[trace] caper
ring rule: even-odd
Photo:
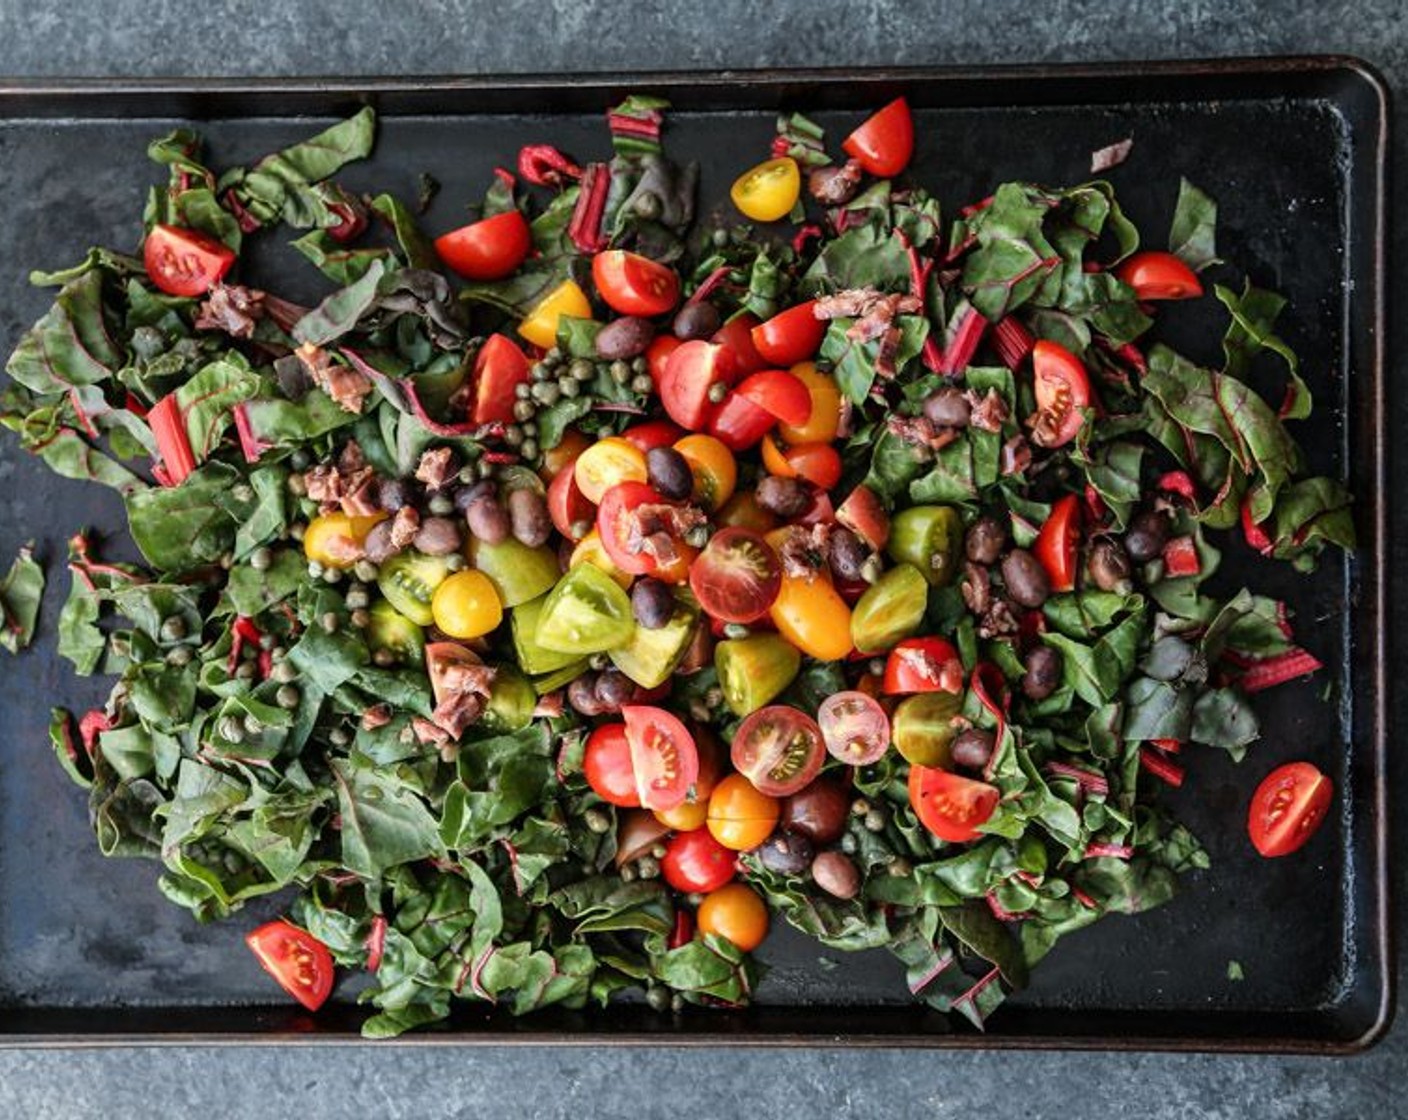
[[[396,654],[391,650],[387,648],[379,648],[373,651],[372,657],[373,663],[379,667],[388,667],[395,664],[396,660]]]
[[[619,870],[618,874],[623,882],[628,883],[635,881],[637,877],[637,871],[633,864],[625,864]]]
[[[254,662],[250,661],[245,661],[238,666],[234,674],[235,679],[244,682],[248,682],[254,679],[257,672],[257,668]]]
[[[718,228],[713,231],[711,237],[711,241],[716,248],[725,248],[729,243],[729,233],[726,229]]]
[[[638,875],[641,880],[648,880],[658,878],[661,872],[659,860],[649,855],[640,858],[637,862]]]
[[[708,525],[696,525],[684,534],[684,539],[691,547],[702,548],[708,544],[710,533]]]
[[[179,668],[190,664],[194,655],[189,645],[179,645],[172,648],[166,655],[165,660],[171,666]]]
[[[650,850],[651,855],[658,860],[664,858],[668,850],[664,844],[655,844]]]
[[[569,527],[571,538],[575,541],[580,541],[589,534],[592,528],[592,523],[585,519],[580,519],[571,523]]]
[[[532,460],[537,458],[539,453],[539,447],[536,439],[525,439],[519,451],[525,460]]]
[[[684,1011],[686,1006],[686,1001],[681,993],[675,993],[672,997],[670,1003],[670,1009],[672,1013],[678,1014]]]
[[[727,383],[721,381],[711,382],[708,389],[707,396],[709,401],[714,404],[721,404],[727,395],[729,388]]]
[[[570,378],[563,378],[557,384],[562,396],[569,399],[577,397],[581,391],[581,383],[577,380]]]
[[[538,435],[538,427],[535,421],[530,420],[521,425],[524,437],[527,438],[536,438]]]
[[[650,190],[641,190],[634,199],[632,207],[637,216],[647,221],[654,221],[660,218],[663,211],[663,202],[659,194]]]
[[[722,705],[724,700],[721,688],[713,687],[704,692],[704,702],[708,708],[716,710]]]
[[[855,854],[858,849],[858,842],[855,834],[847,833],[840,838],[840,845],[841,851],[847,854]]]
[[[273,565],[273,552],[267,547],[262,546],[255,549],[249,556],[249,562],[252,568],[258,571],[267,571]]]
[[[467,562],[463,554],[456,552],[444,557],[444,562],[448,571],[453,572],[461,571],[467,566]]]
[[[453,500],[446,494],[436,493],[427,504],[428,513],[437,516],[446,516],[454,512]]]
[[[544,363],[550,366],[555,366],[561,363],[565,356],[559,347],[553,345],[545,354],[543,358]]]
[[[644,395],[651,393],[654,387],[654,381],[646,374],[641,374],[633,377],[630,384],[630,387],[633,393]]]
[[[631,379],[632,371],[629,363],[622,359],[617,359],[611,362],[609,369],[612,380],[619,385],[624,385]]]
[[[173,615],[164,619],[160,627],[160,635],[163,640],[171,642],[179,642],[187,636],[188,628],[185,619],[179,615]]]
[[[653,1011],[664,1013],[670,1009],[672,997],[670,990],[662,986],[651,986],[646,993],[646,1001]]]
[[[536,413],[536,409],[532,401],[528,400],[516,400],[513,406],[512,412],[516,421],[524,422],[532,419]]]
[[[365,609],[356,609],[351,612],[350,621],[353,627],[357,629],[365,629],[370,626],[371,619],[369,611]]]
[[[869,802],[862,798],[858,798],[851,804],[850,811],[852,815],[858,817],[865,817],[871,810],[871,806]]]
[[[250,737],[261,735],[265,729],[262,720],[252,713],[245,714],[243,722],[245,733]]]
[[[340,582],[342,578],[342,571],[338,568],[334,566],[325,566],[322,571],[321,578],[324,582],[331,585]]]
[[[302,542],[306,534],[307,528],[306,522],[298,521],[294,521],[288,527],[288,534],[289,538],[297,542]]]
[[[506,445],[511,448],[515,448],[522,444],[524,437],[524,433],[521,427],[515,423],[506,427],[503,433],[503,440]]]
[[[913,869],[911,862],[903,857],[896,857],[886,865],[886,871],[891,877],[900,878],[906,877],[912,874]]]
[[[530,396],[531,390],[529,383],[525,382],[518,382],[515,386],[514,392],[517,399],[526,399]]]
[[[690,699],[688,705],[689,715],[697,722],[706,722],[711,718],[711,714],[707,706],[702,699],[696,697]]]
[[[217,725],[217,733],[221,739],[234,743],[243,741],[245,732],[242,721],[233,714],[221,717]]]
[[[351,741],[352,737],[350,732],[344,726],[337,726],[330,730],[328,738],[331,744],[339,747],[348,745]]]
[[[270,672],[270,678],[277,683],[285,684],[296,680],[299,674],[297,669],[291,662],[284,660],[275,663]]]
[[[751,632],[747,626],[739,623],[730,622],[723,625],[723,631],[726,639],[737,640],[747,638]]]
[[[344,600],[348,608],[354,610],[366,608],[370,605],[370,596],[365,588],[357,587],[349,590],[345,595]]]
[[[477,473],[480,479],[486,480],[494,478],[497,472],[494,464],[486,458],[481,457],[478,461],[476,467]]]
[[[532,391],[532,399],[542,405],[550,407],[556,403],[561,395],[563,382],[557,381],[547,381],[534,384]],[[518,418],[518,410],[515,406],[515,417]],[[524,420],[532,418],[529,416],[523,416]],[[569,380],[568,383],[575,384]]]
[[[301,497],[305,496],[307,492],[307,488],[305,476],[299,473],[292,473],[288,478],[286,482],[286,486],[289,492],[296,497]]]
[[[340,628],[340,618],[337,612],[333,611],[327,611],[320,617],[320,626],[328,633],[334,633]]]
[[[554,372],[550,366],[544,362],[534,363],[531,369],[530,374],[533,381],[538,382],[545,382],[554,376]]]
[[[583,814],[583,821],[589,831],[595,834],[603,834],[610,830],[612,824],[610,814],[606,811],[596,808],[590,808]]]
[[[648,360],[643,356],[637,356],[631,360],[630,366],[632,374],[644,374],[648,372],[649,366]]]
[[[873,808],[863,817],[863,825],[867,831],[875,833],[883,832],[888,823],[886,814],[882,809]]]
[[[278,706],[283,709],[290,710],[298,708],[301,702],[302,696],[301,691],[291,684],[284,684],[277,690],[275,698]]]
[[[588,359],[584,358],[574,358],[568,368],[568,372],[576,381],[584,381],[593,379],[595,375],[595,364]]]
[[[310,453],[306,450],[301,448],[294,451],[291,455],[289,461],[292,468],[300,471],[305,470],[310,466],[312,461]]]

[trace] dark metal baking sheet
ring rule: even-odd
[[[981,1034],[910,1003],[898,969],[885,954],[837,955],[785,930],[762,953],[772,970],[748,1012],[661,1017],[637,1005],[584,1013],[547,1012],[519,1021],[466,1006],[446,1025],[402,1042],[729,1043],[1349,1051],[1367,1046],[1384,1032],[1393,1009],[1385,765],[1384,242],[1388,95],[1380,78],[1354,59],[1305,58],[981,71],[778,72],[586,77],[340,81],[0,83],[0,193],[9,217],[0,227],[0,341],[7,351],[48,300],[23,282],[28,268],[76,261],[90,243],[134,245],[142,192],[159,174],[142,156],[145,141],[179,122],[198,122],[218,164],[255,157],[369,101],[382,113],[377,157],[344,177],[350,186],[414,192],[416,174],[427,170],[444,184],[427,224],[448,229],[525,139],[542,137],[580,154],[603,146],[602,110],[632,88],[672,97],[671,151],[704,161],[704,199],[717,206],[734,171],[767,145],[776,111],[794,107],[816,114],[836,138],[860,110],[903,91],[917,111],[919,176],[951,207],[981,196],[1007,176],[1063,183],[1087,178],[1089,151],[1132,135],[1133,158],[1111,173],[1127,211],[1158,242],[1184,173],[1220,200],[1219,248],[1228,259],[1292,301],[1286,328],[1319,404],[1301,434],[1315,469],[1344,476],[1355,492],[1362,548],[1350,562],[1332,556],[1312,581],[1257,563],[1257,587],[1289,598],[1336,691],[1323,701],[1314,687],[1285,688],[1259,702],[1266,737],[1240,769],[1213,752],[1192,759],[1190,783],[1169,800],[1211,849],[1213,869],[1189,878],[1174,903],[1136,919],[1114,918],[1064,940]],[[66,534],[81,524],[118,529],[121,507],[106,491],[56,478],[0,439],[0,557],[35,537],[53,580],[36,649],[0,663],[0,1046],[186,1042],[340,1042],[354,1036],[361,1016],[349,995],[314,1018],[281,1004],[241,943],[241,932],[278,903],[205,928],[159,897],[151,863],[103,860],[90,835],[84,802],[51,761],[44,732],[51,703],[82,709],[105,696],[107,682],[75,680],[53,650]],[[1275,762],[1308,756],[1335,778],[1338,813],[1299,857],[1264,862],[1245,844],[1242,820],[1251,787]],[[1180,307],[1168,316],[1176,343],[1212,362],[1220,335],[1215,307]],[[280,292],[316,290],[310,267],[272,252],[256,264]],[[1227,979],[1230,960],[1241,962],[1244,980]]]

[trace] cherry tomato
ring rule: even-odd
[[[490,281],[504,278],[516,270],[526,257],[532,245],[530,226],[520,211],[513,209],[469,224],[438,237],[435,241],[436,252],[442,261],[463,278],[475,281]]]
[[[592,262],[592,275],[596,289],[606,303],[620,314],[647,318],[663,314],[673,309],[679,299],[680,281],[674,270],[647,257],[623,250],[616,249],[597,253]]]
[[[708,894],[697,909],[696,920],[700,934],[714,934],[730,942],[741,951],[749,952],[757,948],[766,937],[769,925],[767,906],[757,892],[743,883],[730,883]]]
[[[671,335],[659,335],[650,344],[645,353],[648,365],[648,371],[658,394],[669,357],[683,342]]]
[[[857,486],[835,512],[835,518],[839,523],[855,532],[867,545],[876,550],[883,549],[888,542],[890,530],[890,518],[879,498],[869,487],[862,484]]]
[[[1248,829],[1253,845],[1263,857],[1278,857],[1288,855],[1300,849],[1316,832],[1328,812],[1333,796],[1333,782],[1311,763],[1299,761],[1278,766],[1259,785],[1252,798],[1248,816]]]
[[[782,570],[778,555],[758,533],[746,529],[726,528],[713,535],[690,569],[690,586],[704,611],[712,617],[726,622],[749,623],[765,614],[776,599],[781,586]]]
[[[810,783],[820,770],[826,751],[824,740],[816,721],[798,710],[784,705],[770,705],[750,714],[738,728],[733,740],[731,756],[734,767],[761,792],[771,797],[785,797],[797,792]]]
[[[452,573],[436,588],[432,600],[432,613],[435,626],[450,637],[461,639],[482,637],[497,628],[503,619],[503,605],[493,584],[483,572],[471,569]]]
[[[961,660],[955,647],[945,639],[932,636],[905,639],[896,645],[887,658],[883,681],[883,692],[888,695],[900,695],[933,692],[961,693],[964,688],[964,674]]]
[[[669,355],[659,387],[661,403],[670,418],[692,432],[703,428],[715,404],[710,395],[714,385],[722,384],[725,390],[731,386],[735,377],[735,367],[732,353],[721,345],[695,340],[683,343]]]
[[[784,830],[800,832],[818,845],[828,845],[838,840],[844,832],[852,802],[849,786],[837,777],[823,774],[799,792],[788,797],[783,802],[779,824]]]
[[[688,800],[673,808],[654,812],[656,819],[673,832],[688,832],[706,827],[707,817],[707,801],[694,801]]]
[[[746,217],[759,222],[771,222],[787,217],[800,198],[801,178],[797,162],[789,157],[782,157],[760,163],[742,174],[732,185],[730,195],[734,204]]]
[[[737,388],[738,394],[765,411],[782,423],[796,425],[805,424],[810,417],[812,404],[810,391],[801,379],[789,371],[778,369],[758,371],[744,379]]]
[[[724,847],[737,851],[751,850],[764,842],[774,829],[780,814],[780,801],[759,791],[745,776],[735,773],[727,776],[720,781],[709,798],[706,819],[708,830]]]
[[[565,469],[574,464],[579,455],[593,442],[575,428],[568,428],[564,432],[560,441],[552,448],[546,449],[542,454],[542,467],[539,474],[546,481],[550,481]]]
[[[715,521],[721,527],[735,527],[749,529],[759,533],[766,533],[777,527],[777,517],[759,505],[754,491],[742,491],[735,494],[716,514]]]
[[[1172,253],[1156,251],[1137,252],[1120,265],[1116,273],[1118,279],[1133,288],[1138,299],[1142,301],[1177,300],[1195,298],[1203,295],[1203,287],[1198,277],[1186,263]]]
[[[626,729],[624,723],[614,723],[601,726],[594,730],[586,742],[583,760],[584,775],[590,787],[602,800],[617,806],[631,808],[638,807],[642,804],[636,786],[630,746],[626,736]]]
[[[660,566],[658,558],[648,550],[630,551],[630,541],[639,534],[633,532],[632,520],[638,509],[644,505],[665,504],[657,492],[643,482],[630,481],[613,486],[607,491],[598,508],[596,524],[600,541],[612,565],[621,571],[634,575],[653,574]]]
[[[804,423],[797,425],[781,424],[778,433],[785,444],[828,443],[836,438],[841,418],[841,394],[833,378],[828,374],[820,372],[812,362],[802,362],[792,367],[790,372],[800,380],[808,390],[811,402],[809,415]]]
[[[478,424],[497,422],[507,424],[514,423],[515,386],[529,381],[530,371],[528,360],[518,346],[506,336],[494,333],[486,339],[475,358],[472,375],[474,390],[474,402],[471,414],[472,422]]]
[[[1076,437],[1084,423],[1083,411],[1091,402],[1089,380],[1084,366],[1076,356],[1057,343],[1044,339],[1037,342],[1033,350],[1034,384],[1038,415],[1045,414],[1050,420],[1050,431],[1041,423],[1034,429],[1033,438],[1040,446],[1060,447]]]
[[[981,836],[977,829],[991,817],[1000,797],[1000,791],[990,784],[963,777],[943,770],[920,765],[911,765],[908,783],[908,790],[910,803],[921,823],[940,840],[963,844]]]
[[[682,428],[668,420],[654,420],[634,425],[622,433],[622,438],[634,445],[643,453],[657,447],[672,446],[686,434]]]
[[[768,364],[758,352],[752,341],[751,332],[760,321],[750,312],[741,312],[730,319],[712,336],[710,341],[724,346],[733,356],[736,375],[742,377],[764,368]]]
[[[820,705],[817,720],[828,751],[834,757],[849,766],[872,765],[884,755],[890,744],[890,724],[888,715],[875,699],[861,691],[845,691],[829,695]]]
[[[624,589],[629,590],[635,577],[629,572],[624,571],[615,564],[605,546],[597,528],[593,528],[577,545],[569,559],[569,570],[585,563],[589,563],[603,571]]]
[[[913,765],[946,768],[952,764],[952,745],[963,725],[959,720],[963,706],[963,694],[945,691],[928,691],[907,696],[895,707],[892,717],[892,741],[902,757]]]
[[[801,478],[824,490],[828,490],[839,482],[842,470],[841,456],[832,445],[824,443],[797,444],[783,448],[769,435],[762,439],[762,457],[764,465],[771,474],[787,478]]]
[[[546,350],[555,345],[560,317],[565,316],[575,318],[590,319],[592,315],[591,305],[586,295],[575,281],[567,279],[557,286],[535,305],[518,326],[518,332],[525,340]]]
[[[779,313],[752,329],[751,336],[755,347],[764,360],[778,366],[791,366],[812,358],[820,347],[828,324],[814,315],[816,300],[809,300]],[[796,424],[806,423],[806,415],[790,422]]]
[[[318,1011],[330,994],[334,980],[334,963],[329,949],[309,932],[283,919],[267,922],[252,931],[244,939],[261,965],[289,994],[310,1011]]]
[[[769,610],[769,616],[779,632],[802,652],[818,660],[833,661],[847,657],[851,651],[851,611],[824,574],[817,574],[811,578],[790,576],[784,573],[778,596]]]
[[[580,490],[573,470],[562,470],[552,480],[547,489],[547,502],[549,513],[555,527],[561,535],[575,542],[580,541],[586,534],[574,535],[573,526],[585,522],[589,530],[595,519],[596,509]]]
[[[383,512],[366,516],[352,517],[344,513],[336,512],[317,516],[310,521],[304,535],[303,546],[306,558],[327,568],[348,568],[364,556],[363,543],[373,527],[389,515]]]
[[[1078,495],[1070,494],[1058,500],[1041,529],[1033,549],[1034,554],[1048,574],[1052,592],[1065,592],[1074,589],[1077,572],[1077,554],[1080,535],[1080,501]]]
[[[703,434],[694,434],[680,440],[673,446],[686,460],[694,477],[692,500],[710,513],[726,503],[734,492],[737,480],[737,465],[732,453],[724,443],[715,437]]]
[[[661,861],[662,874],[668,885],[683,893],[709,893],[729,882],[734,876],[737,864],[737,855],[719,843],[705,827],[693,831],[678,833],[666,843],[666,854]]]
[[[843,150],[858,161],[866,171],[877,177],[888,178],[899,174],[909,163],[913,153],[914,131],[911,113],[905,98],[900,97],[883,107],[864,122],[843,141]]]
[[[574,473],[577,486],[588,501],[599,505],[607,491],[625,482],[645,483],[647,476],[645,455],[638,447],[621,437],[611,436],[599,440],[583,451],[574,464]]]
[[[680,720],[661,708],[645,705],[629,705],[622,708],[638,794],[642,806],[653,810],[670,809],[685,801],[698,776],[699,758],[693,738]]]
[[[169,295],[191,297],[202,295],[224,278],[237,259],[234,251],[217,239],[199,231],[171,225],[155,225],[148,234],[143,247],[144,267],[149,277],[159,290]]]
[[[730,391],[722,403],[710,416],[707,422],[708,433],[716,438],[731,450],[742,451],[755,446],[776,424],[776,417],[749,400],[737,391]]]

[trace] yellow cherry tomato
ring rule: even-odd
[[[799,476],[796,469],[786,458],[784,452],[771,434],[765,434],[761,442],[761,455],[764,466],[770,474],[782,478],[795,478]]]
[[[527,341],[545,349],[551,348],[556,342],[559,319],[564,315],[575,318],[591,319],[592,309],[588,298],[579,285],[569,279],[562,282],[535,305],[518,327],[518,334]]]
[[[685,801],[675,808],[668,810],[655,810],[654,815],[659,822],[672,830],[680,832],[690,832],[706,826],[708,806],[706,801]]]
[[[578,488],[592,504],[600,504],[607,490],[623,482],[631,481],[646,482],[647,473],[644,453],[635,445],[621,437],[612,436],[600,440],[585,449],[578,457],[573,468]]]
[[[696,913],[697,928],[701,934],[714,934],[723,938],[745,952],[755,950],[767,936],[769,923],[767,907],[757,892],[745,884],[736,882],[713,891],[704,898]]]
[[[744,775],[733,773],[720,780],[708,799],[706,822],[709,831],[721,845],[735,851],[751,850],[762,844],[773,831],[779,818],[781,805],[779,800],[759,792]]]
[[[758,504],[755,492],[745,491],[735,494],[718,512],[716,520],[720,527],[736,527],[749,529],[761,533],[765,533],[775,528],[778,522],[776,516]]]
[[[341,512],[335,512],[313,518],[305,532],[303,543],[306,558],[324,566],[342,569],[352,566],[363,554],[362,547],[367,535],[376,524],[388,516],[385,512],[367,516],[353,517]]]
[[[805,654],[822,661],[837,661],[849,656],[852,648],[850,629],[851,610],[835,589],[825,574],[818,573],[809,578],[784,574],[778,596],[768,611],[779,633]]]
[[[575,547],[569,560],[569,568],[573,568],[583,563],[590,563],[606,573],[623,588],[629,590],[633,577],[619,568],[614,564],[602,543],[597,529],[593,528]]]
[[[702,433],[683,437],[673,447],[687,460],[694,477],[693,500],[710,513],[718,509],[734,494],[737,481],[737,465],[732,452],[717,438]]]
[[[739,177],[731,187],[730,195],[736,207],[747,217],[755,221],[764,222],[776,221],[787,216],[798,201],[801,188],[801,177],[797,162],[788,156],[759,163]]]
[[[484,573],[472,569],[453,573],[444,580],[435,591],[431,603],[433,619],[436,627],[451,637],[461,639],[481,637],[497,628],[503,619],[503,607],[495,587]]]
[[[780,424],[776,431],[786,444],[829,442],[836,438],[841,417],[841,395],[833,377],[818,370],[813,362],[808,361],[792,366],[790,372],[801,380],[807,388],[811,398],[811,411],[806,424],[795,426]]]

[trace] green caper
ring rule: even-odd
[[[307,526],[304,522],[296,521],[289,524],[287,531],[289,538],[297,542],[301,542],[306,534]]]
[[[858,798],[851,805],[850,811],[853,816],[864,818],[871,810],[871,806],[869,802],[862,798]]]
[[[454,505],[452,500],[449,496],[442,493],[436,493],[427,504],[427,509],[432,515],[444,517],[454,512]]]
[[[267,547],[262,546],[257,548],[250,554],[249,559],[250,566],[257,571],[267,571],[273,565],[273,552]]]
[[[650,855],[658,860],[664,858],[667,853],[667,849],[665,845],[661,844],[655,844],[650,851]]]
[[[534,385],[532,391],[532,399],[542,405],[549,407],[557,402],[562,392],[563,383],[575,385],[569,378],[562,381],[553,381],[541,382]],[[517,418],[517,410],[514,414]],[[530,419],[530,416],[523,419]]]
[[[569,526],[572,539],[579,541],[588,535],[591,530],[592,526],[591,522],[585,519],[575,521]]]
[[[270,673],[270,678],[277,683],[285,684],[296,680],[299,674],[297,669],[290,661],[284,660],[274,663]]]
[[[341,569],[334,566],[330,566],[324,568],[321,578],[326,584],[333,585],[338,583],[342,580],[343,576]]]
[[[671,998],[670,1005],[670,1009],[673,1013],[678,1014],[684,1011],[686,1006],[686,1002],[682,994],[676,993]]]
[[[589,831],[596,834],[603,834],[611,829],[611,818],[609,813],[601,809],[593,808],[587,810],[583,816],[583,821]]]
[[[713,231],[711,237],[713,245],[717,248],[724,248],[728,246],[730,239],[728,230],[720,228]]]
[[[643,880],[659,878],[661,871],[659,860],[652,856],[647,855],[640,858],[637,862],[638,877]]]
[[[356,609],[351,612],[350,621],[354,628],[359,629],[366,629],[370,624],[371,619],[369,611],[365,609]]]
[[[521,444],[524,438],[524,433],[521,427],[516,424],[511,424],[505,428],[502,439],[506,445],[511,448],[516,448]]]
[[[663,201],[656,192],[649,190],[643,190],[637,195],[632,206],[637,216],[648,221],[653,221],[659,218],[663,211]]]
[[[646,993],[646,1001],[653,1011],[662,1013],[670,1009],[672,995],[669,989],[662,986],[651,986]]]
[[[896,857],[886,865],[886,871],[891,877],[900,878],[908,877],[913,871],[910,861],[902,857]]]
[[[693,547],[701,548],[708,544],[710,533],[708,525],[697,525],[686,532],[684,536],[685,541]]]
[[[172,648],[166,655],[165,659],[166,663],[174,667],[180,668],[190,664],[194,655],[190,645],[179,645]]]
[[[595,671],[600,672],[610,667],[611,663],[608,656],[604,653],[593,653],[589,660],[589,667]]]
[[[290,710],[298,708],[301,702],[302,696],[301,691],[291,684],[284,684],[277,690],[275,698],[278,706],[283,709]]]
[[[707,393],[708,399],[711,403],[718,404],[722,403],[728,392],[728,386],[725,382],[719,381],[710,383]]]
[[[352,588],[345,594],[344,601],[349,609],[354,610],[367,608],[370,604],[370,596],[365,588]]]
[[[298,473],[289,474],[286,484],[287,489],[293,496],[301,498],[307,494],[307,487],[305,475]]]
[[[630,364],[622,359],[616,359],[610,365],[609,370],[612,380],[619,385],[624,385],[630,380],[632,373]]]
[[[307,573],[310,578],[317,579],[322,577],[324,569],[322,564],[318,561],[314,560],[310,560],[307,566]]]
[[[736,640],[746,638],[752,633],[747,626],[742,624],[730,622],[725,624],[723,628],[724,636],[728,639]]]
[[[387,648],[378,648],[373,652],[372,657],[373,663],[379,667],[388,667],[395,664],[396,660],[396,654],[391,650]]]
[[[351,741],[352,737],[351,733],[343,726],[338,726],[331,729],[328,737],[331,744],[339,747],[348,745]]]
[[[638,356],[630,362],[631,373],[638,375],[648,373],[649,365],[647,358],[643,356]]]
[[[456,552],[450,554],[444,558],[445,565],[448,571],[453,572],[463,570],[466,566],[466,558],[460,553]]]
[[[553,346],[544,354],[543,361],[550,366],[555,366],[561,363],[564,359],[564,355],[559,347]]]
[[[251,486],[246,483],[239,483],[231,488],[230,493],[231,497],[236,501],[242,503],[246,503],[252,501],[255,495]]]
[[[234,678],[242,682],[248,682],[253,680],[257,672],[257,665],[252,661],[244,661],[235,669]]]
[[[651,393],[654,387],[654,381],[647,375],[637,375],[631,380],[630,387],[633,393],[644,395]]]
[[[276,639],[274,635],[270,633],[265,633],[260,636],[258,644],[261,651],[272,651],[276,644]]]
[[[533,365],[530,372],[530,376],[534,382],[544,382],[553,376],[553,372],[549,365],[544,362],[538,362]]]
[[[478,461],[477,468],[477,472],[480,478],[486,480],[494,478],[496,474],[496,469],[494,464],[486,459],[482,458]]]
[[[265,728],[263,722],[253,712],[245,715],[243,722],[244,729],[246,734],[251,737],[257,736],[262,734]]]
[[[529,383],[525,382],[520,382],[515,385],[514,392],[517,399],[526,399],[530,396],[531,390]]]
[[[579,381],[592,380],[595,375],[595,366],[588,358],[575,358],[568,368],[569,374],[575,379]]]
[[[536,408],[531,400],[518,400],[514,403],[512,412],[516,421],[523,422],[531,420],[536,413]]]
[[[855,854],[858,848],[858,842],[856,836],[850,833],[846,833],[841,837],[840,846],[842,852],[849,855]]]
[[[532,460],[537,458],[539,452],[539,448],[536,440],[532,439],[525,439],[519,451],[525,460]]]
[[[330,634],[337,632],[340,626],[340,617],[336,611],[327,611],[320,617],[320,624],[323,630]]]
[[[581,383],[571,378],[562,378],[557,384],[560,392],[562,396],[571,399],[577,397],[581,391]]]
[[[160,627],[160,635],[163,641],[178,642],[187,637],[188,629],[185,619],[178,615],[173,615],[164,619]]]
[[[232,715],[222,716],[217,725],[217,733],[219,737],[229,742],[242,742],[244,738],[244,729],[243,722],[237,717]]]
[[[873,807],[863,818],[863,825],[869,832],[878,833],[885,831],[887,823],[887,817],[883,810]]]
[[[538,435],[538,427],[535,421],[530,420],[522,425],[522,431],[525,438],[536,438]]]
[[[623,882],[627,883],[634,882],[637,877],[637,870],[632,864],[625,864],[619,870],[619,876]]]
[[[688,705],[689,715],[697,722],[707,722],[711,719],[711,714],[707,706],[702,699],[696,697],[690,699]]]

